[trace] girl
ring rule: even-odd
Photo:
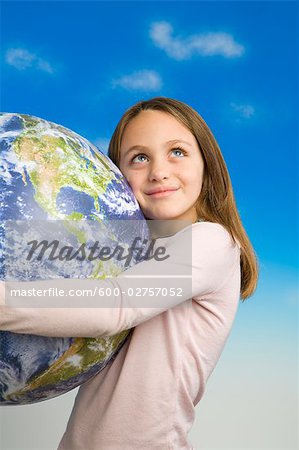
[[[162,261],[143,261],[114,279],[90,281],[101,287],[118,287],[121,295],[112,299],[115,308],[60,309],[1,307],[0,329],[49,336],[78,336],[93,337],[114,335],[125,329],[134,328],[115,360],[110,363],[95,377],[80,387],[65,433],[59,445],[59,450],[189,450],[193,448],[187,437],[194,421],[195,407],[204,394],[206,384],[220,356],[233,324],[240,297],[243,301],[254,293],[258,274],[255,253],[243,227],[236,207],[229,175],[220,150],[211,132],[202,118],[189,106],[177,100],[160,97],[137,103],[126,112],[117,126],[110,143],[108,155],[120,169],[129,183],[146,218],[152,220],[189,221],[191,225],[180,229],[177,233],[164,241],[170,257]],[[192,233],[192,260],[188,263],[192,273],[192,288],[184,290],[184,297],[153,298],[153,307],[138,307],[138,300],[126,296],[127,275],[145,274],[158,267],[160,273],[173,273],[173,269],[183,269],[186,264],[178,242],[183,243],[188,231]],[[73,287],[81,280],[55,280],[55,286],[62,282]]]

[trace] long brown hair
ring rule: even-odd
[[[236,205],[229,173],[219,147],[211,131],[201,116],[192,108],[186,104],[174,99],[163,97],[157,97],[152,99],[138,102],[126,111],[119,122],[114,132],[109,145],[108,156],[118,167],[120,159],[121,144],[124,131],[128,123],[142,111],[149,110],[158,110],[172,115],[192,132],[198,143],[204,162],[204,172],[202,188],[196,206],[198,217],[211,222],[222,224],[232,236],[233,240],[237,239],[241,246],[240,262],[241,266],[241,300],[245,300],[253,294],[256,288],[258,276],[258,261],[252,245],[242,224]]]

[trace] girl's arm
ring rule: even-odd
[[[84,287],[94,292],[105,291],[108,287],[114,295],[104,296],[96,295],[92,297],[52,297],[51,295],[31,298],[30,307],[16,307],[0,305],[0,330],[21,333],[57,337],[90,337],[111,336],[133,327],[191,298],[199,298],[220,288],[230,275],[239,262],[239,249],[223,226],[209,222],[201,222],[192,226],[192,256],[186,249],[190,246],[190,228],[182,231],[172,237],[165,243],[166,253],[169,257],[162,261],[153,260],[144,261],[129,269],[116,278],[101,280],[84,280]],[[33,282],[20,282],[6,283],[6,290],[15,289],[39,289],[46,290],[50,288],[62,289],[66,292],[73,290],[82,289],[82,279],[59,279]],[[0,303],[4,296],[2,284],[0,295]]]

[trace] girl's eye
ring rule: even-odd
[[[137,154],[139,155],[135,155],[132,159],[131,162],[135,163],[138,162],[136,163],[142,162],[145,160],[140,158],[148,158],[143,154]]]
[[[132,157],[134,158],[131,159],[131,163],[142,163],[149,159],[148,158],[145,154],[138,154]],[[171,151],[175,156],[180,158],[186,155],[186,152],[182,149],[179,147],[177,147],[171,150]]]
[[[178,147],[179,148],[172,149],[172,152],[176,154],[176,156],[180,157],[185,156],[186,152],[182,149]]]

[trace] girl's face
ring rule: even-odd
[[[204,162],[197,142],[193,134],[180,122],[172,115],[161,111],[149,110],[140,113],[128,123],[124,131],[121,148],[119,167],[130,185],[137,200],[146,218],[160,220],[186,220],[195,222],[197,218],[195,204],[201,191],[203,176]]]

